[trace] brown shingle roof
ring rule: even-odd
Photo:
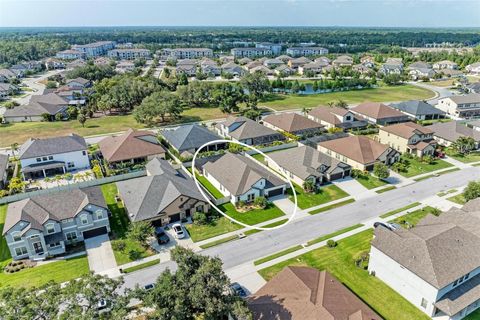
[[[350,110],[355,112],[371,118],[378,119],[388,118],[393,117],[404,117],[405,115],[399,111],[392,108],[382,103],[374,102],[367,102],[358,105]]]
[[[324,126],[316,122],[301,115],[294,113],[284,113],[280,114],[273,114],[269,115],[262,120],[278,128],[287,132],[294,132],[302,130],[311,129],[320,129]]]
[[[408,139],[413,136],[417,131],[421,134],[431,134],[434,132],[428,128],[418,124],[411,122],[406,122],[404,123],[400,123],[387,126],[384,127],[380,129],[386,132],[388,132],[401,137]]]
[[[320,142],[319,145],[333,151],[357,162],[364,164],[368,164],[374,162],[386,151],[390,148],[390,147],[368,138],[364,136],[351,136],[343,138]]]
[[[383,319],[328,272],[306,267],[297,267],[291,266],[284,269],[248,299],[248,306],[252,312],[255,320],[299,319],[304,320],[345,320],[360,319],[376,320]]]
[[[103,156],[109,162],[121,161],[150,156],[165,153],[165,149],[158,143],[151,142],[153,141],[157,141],[155,134],[149,131],[135,131],[129,128],[126,132],[119,136],[109,137],[105,138],[98,143]]]
[[[349,110],[337,107],[330,107],[322,106],[314,109],[309,112],[309,115],[326,122],[335,125],[337,125],[341,123],[341,121],[337,116],[343,117],[345,115],[349,112]]]

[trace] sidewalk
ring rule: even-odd
[[[466,168],[472,167],[473,166],[469,163],[466,163],[462,162],[450,157],[446,156],[445,157],[445,158],[441,159],[461,169]]]

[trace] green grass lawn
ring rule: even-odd
[[[475,310],[475,311],[471,313],[462,320],[480,320],[480,309],[479,309]]]
[[[299,250],[303,248],[301,245],[297,245],[297,246],[292,247],[276,253],[266,257],[254,261],[254,265],[259,265],[264,263],[275,259],[288,254]]]
[[[370,174],[365,174],[363,175],[355,178],[355,180],[356,180],[366,188],[368,189],[372,189],[383,186],[387,184],[388,183]]]
[[[465,155],[460,154],[456,152],[452,149],[448,148],[444,150],[448,156],[464,163],[479,162],[480,160],[480,152],[472,152]]]
[[[421,100],[433,97],[434,93],[430,90],[410,85],[403,85],[399,86],[382,86],[377,88],[330,93],[310,95],[288,95],[272,94],[265,102],[259,102],[259,106],[266,106],[278,110],[300,109],[305,108],[313,108],[321,105],[325,105],[333,101],[342,100],[350,104],[362,103],[367,101],[372,102],[398,101],[415,99]]]
[[[400,172],[401,175],[405,177],[413,177],[417,175],[423,174],[434,171],[450,167],[453,165],[443,160],[437,159],[431,164],[423,163],[419,159],[413,158],[411,159],[406,159],[409,161],[409,165],[407,167],[406,172]]]
[[[429,320],[427,316],[380,280],[368,274],[368,271],[355,266],[354,260],[362,254],[370,251],[370,245],[373,235],[373,230],[370,229],[339,241],[338,245],[334,248],[323,247],[259,271],[261,276],[268,281],[285,267],[290,265],[303,266],[308,266],[322,270],[326,270],[334,275],[339,281],[345,285],[364,301],[368,304],[385,319],[406,320],[416,319],[417,320]]]
[[[312,245],[329,239],[342,234],[356,229],[365,226],[362,224],[357,224],[352,226],[338,230],[334,232],[320,237],[309,241],[307,242],[307,246],[311,246]]]
[[[435,208],[428,206],[419,209],[405,215],[398,217],[390,222],[399,223],[402,227],[406,228],[410,226],[414,227],[418,222],[429,214],[438,214],[439,210]]]
[[[133,272],[150,267],[156,265],[160,263],[160,259],[157,259],[150,261],[128,268],[123,269],[124,274],[125,273],[129,273]]]
[[[355,202],[355,199],[351,198],[344,201],[339,202],[323,207],[307,212],[311,215],[317,214],[323,212],[337,208],[351,203]]]
[[[241,229],[244,226],[231,222],[227,217],[220,217],[214,222],[207,225],[186,224],[185,227],[189,233],[193,241],[196,242],[204,240],[223,234]]]
[[[459,171],[461,169],[457,167],[453,167],[453,168],[442,171],[435,174],[426,175],[418,178],[414,178],[413,180],[418,182],[419,181],[425,180],[433,177],[450,173],[455,171]]]
[[[217,199],[223,198],[224,196],[221,192],[210,183],[204,176],[197,173],[195,169],[195,174],[197,179],[213,196]]]
[[[7,245],[6,239],[2,236],[3,228],[6,216],[7,209],[7,205],[6,204],[4,205],[0,205],[0,270],[12,260],[11,257],[9,249]]]
[[[200,248],[205,249],[218,245],[235,240],[239,239],[238,235],[233,235],[215,241],[209,242],[203,245],[200,245]]]
[[[287,222],[289,220],[287,219],[283,219],[278,221],[277,221],[273,223],[262,225],[261,226],[261,227],[266,228],[270,228],[278,226],[283,224]],[[244,232],[245,235],[251,235],[262,231],[264,230],[253,229],[251,229]]]
[[[412,208],[418,206],[422,204],[419,202],[414,202],[404,207],[393,210],[379,216],[382,218],[385,218],[396,214],[401,212]]]
[[[12,286],[13,287],[27,287],[40,286],[50,281],[54,281],[60,283],[75,279],[89,273],[89,268],[87,256],[83,256],[66,260],[58,261],[35,267],[22,270],[12,274],[0,273],[0,287]]]
[[[335,185],[331,184],[326,186],[321,186],[319,193],[307,193],[299,186],[294,183],[294,187],[297,195],[297,206],[301,209],[306,209],[332,201],[343,198],[348,196],[348,193],[347,193]],[[294,202],[294,198],[291,190],[289,188],[288,192],[290,201]]]
[[[131,240],[127,238],[126,233],[130,224],[130,221],[124,208],[122,202],[115,202],[115,196],[118,192],[115,183],[102,185],[101,187],[105,200],[112,215],[109,219],[111,229],[113,234],[112,245],[113,250],[117,264],[120,265],[153,255],[155,252],[149,249],[144,248],[140,243]],[[125,244],[125,249],[121,250],[116,250],[114,244],[122,240]]]
[[[269,203],[265,209],[255,209],[245,212],[239,212],[235,209],[234,205],[230,203],[226,203],[218,207],[229,216],[240,222],[244,223],[248,225],[255,225],[276,218],[280,217],[286,214],[273,204]]]
[[[376,190],[375,192],[379,194],[392,190],[396,189],[396,187],[392,185],[388,186],[384,188]]]
[[[453,196],[446,199],[448,200],[455,203],[462,205],[463,205],[467,202],[462,193],[457,195]]]
[[[262,153],[259,153],[252,155],[253,158],[263,163],[265,158],[264,155],[260,154]]]

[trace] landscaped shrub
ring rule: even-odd
[[[261,196],[259,197],[257,197],[254,201],[254,205],[263,209],[264,208],[266,207],[268,203],[265,197]]]
[[[206,214],[202,212],[196,212],[193,214],[193,218],[194,224],[200,225],[204,225],[208,223],[209,222]]]
[[[365,270],[369,269],[368,268],[369,258],[369,252],[367,251],[363,251],[365,252],[360,253],[354,260],[356,266]]]
[[[337,246],[337,242],[331,239],[330,238],[327,242],[327,247],[332,248],[336,247]]]
[[[112,241],[112,248],[117,251],[124,251],[126,247],[126,244],[124,240],[115,240],[117,241]]]

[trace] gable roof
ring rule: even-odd
[[[419,100],[411,100],[409,101],[405,101],[398,103],[396,103],[389,105],[393,108],[403,112],[417,116],[424,115],[443,115],[446,113],[423,101]]]
[[[22,230],[22,234],[30,229],[43,230],[43,225],[46,221],[51,220],[59,221],[74,217],[88,205],[92,204],[103,208],[107,208],[103,195],[99,187],[90,187],[86,188],[67,190],[33,197],[11,203],[8,205],[3,234],[5,234],[14,226],[19,222],[23,221],[27,223]]]
[[[314,117],[324,121],[331,124],[337,125],[341,123],[343,122],[336,116],[338,116],[342,117],[351,112],[347,109],[336,107],[332,107],[322,106],[311,110],[308,114]]]
[[[339,281],[328,272],[306,267],[290,266],[285,268],[269,281],[247,300],[248,306],[253,314],[253,319],[258,320],[296,319],[309,320],[351,320],[356,319],[367,320],[378,320],[383,319]]]
[[[191,178],[184,175],[173,168],[165,159],[153,158],[147,165],[147,171],[153,175],[117,182],[119,192],[126,207],[131,221],[141,221],[155,218],[175,200],[181,196],[197,199],[201,201],[205,201]]]
[[[251,189],[254,184],[263,178],[267,181],[267,187],[278,186],[287,183],[268,170],[254,161],[242,155],[241,155],[228,152],[213,162],[207,162],[202,168],[219,182],[232,194],[236,196],[241,195]]]
[[[443,99],[449,99],[458,104],[473,103],[479,103],[480,101],[480,94],[478,93],[473,93],[465,95],[461,95],[451,96]]]
[[[150,131],[137,131],[130,129],[121,135],[117,136],[106,137],[99,142],[99,147],[104,158],[109,162],[121,161],[150,156],[165,153],[165,149],[160,144],[157,140],[156,135]]]
[[[233,130],[229,131],[228,135],[235,139],[240,140],[248,139],[280,134],[276,131],[266,127],[262,125],[257,122],[242,116],[240,117],[228,117],[226,121],[219,123],[218,126],[223,125],[230,128],[233,124],[238,124],[238,127]]]
[[[321,142],[320,141],[319,145],[342,155],[357,162],[364,164],[368,164],[376,161],[385,152],[391,148],[387,145],[385,145],[364,136],[350,136],[343,138]]]
[[[5,111],[4,116],[8,116],[12,117],[17,116],[40,116],[45,113],[50,115],[54,115],[60,111],[69,104],[68,103],[67,100],[61,97],[55,93],[49,93],[42,95],[33,95],[30,100],[28,105],[23,105],[12,108]]]
[[[220,137],[205,127],[200,125],[195,124],[193,125],[188,125],[180,126],[175,129],[171,130],[162,130],[161,135],[176,149],[180,152],[191,149],[196,149],[200,147],[204,144],[208,142],[216,140],[221,139]]]
[[[399,111],[392,108],[382,103],[376,102],[367,102],[358,105],[350,110],[355,112],[374,119],[381,119],[395,117],[405,117],[405,115]]]
[[[74,82],[81,83],[79,84],[85,85],[89,83],[90,83],[90,81],[86,79],[81,77],[78,77],[74,79],[70,79],[65,82],[68,84],[72,82]]]
[[[67,136],[47,138],[37,139],[31,138],[22,145],[19,150],[19,155],[20,159],[25,159],[49,155],[56,154],[78,151],[82,151],[87,150],[87,145],[84,138],[73,133]]]
[[[303,116],[296,113],[282,113],[278,114],[272,114],[265,117],[263,121],[268,123],[284,131],[289,132],[294,132],[302,130],[311,129],[320,129],[324,127],[324,126],[308,118]]]
[[[467,125],[467,123],[460,121],[451,121],[442,123],[438,122],[430,126],[431,130],[434,131],[434,136],[438,137],[451,142],[456,141],[460,137],[472,137],[476,141],[480,141],[480,131],[474,129]]]
[[[406,122],[404,123],[400,123],[387,126],[380,128],[380,130],[390,133],[403,138],[408,139],[414,135],[417,132],[421,134],[431,134],[434,132],[428,128],[413,122]]]

